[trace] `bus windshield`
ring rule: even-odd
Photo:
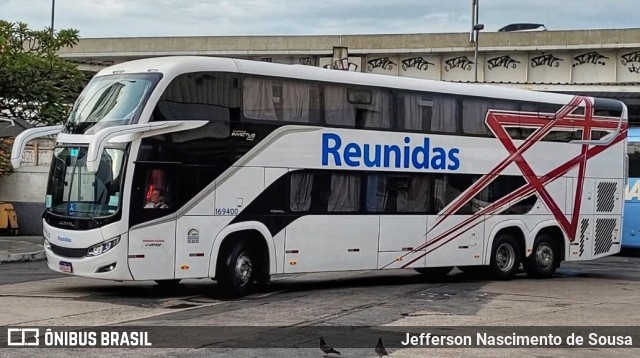
[[[144,74],[110,75],[93,78],[79,96],[73,108],[65,125],[65,131],[72,133],[92,134],[99,130],[109,126],[128,124],[134,123],[148,98],[161,76],[157,73]]]
[[[54,149],[54,154],[45,203],[46,209],[57,215],[90,218],[111,216],[117,212],[121,203],[123,176],[124,151],[116,148],[105,148],[96,174],[87,171],[86,164],[87,147],[58,147]]]

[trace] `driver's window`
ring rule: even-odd
[[[145,185],[145,192],[144,209],[171,209],[171,184],[168,176],[164,170],[160,169],[152,169],[147,172],[147,175]]]

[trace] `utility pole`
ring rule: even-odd
[[[474,82],[478,82],[478,52],[479,32],[484,29],[484,25],[478,23],[479,19],[479,0],[472,0],[472,23],[470,35],[470,42],[474,43],[474,66],[475,70],[474,77]]]
[[[51,28],[50,30],[51,32],[52,37],[54,33],[54,27],[55,9],[55,0],[52,0],[51,20]]]

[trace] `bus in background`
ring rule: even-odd
[[[58,135],[46,191],[43,227],[48,267],[57,272],[118,281],[153,280],[163,285],[175,285],[183,279],[214,278],[224,293],[234,296],[248,294],[255,283],[267,283],[272,275],[330,271],[412,268],[427,276],[445,275],[454,268],[486,271],[498,279],[512,279],[522,263],[530,277],[550,278],[563,261],[589,260],[619,253],[627,151],[627,107],[615,100],[325,69],[317,67],[209,57],[164,57],[125,62],[99,71],[79,96],[65,125],[27,129],[16,138],[10,162],[18,168],[26,140],[47,135]]]
[[[628,130],[628,153],[629,163],[628,165],[629,177],[626,189],[624,215],[621,248],[630,249],[640,249],[640,127],[630,127]]]

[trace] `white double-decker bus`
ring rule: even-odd
[[[627,109],[622,103],[614,100],[331,70],[315,67],[209,57],[166,57],[125,62],[99,71],[79,96],[65,125],[30,129],[16,138],[11,161],[17,168],[26,141],[40,136],[58,135],[49,176],[43,220],[47,262],[51,270],[87,277],[114,280],[154,280],[161,284],[177,284],[181,279],[214,278],[229,296],[246,295],[256,283],[267,283],[272,275],[310,272],[410,268],[431,276],[447,274],[456,266],[463,270],[484,270],[501,279],[512,278],[522,263],[529,276],[550,277],[562,261],[589,260],[619,252],[626,170]]]

